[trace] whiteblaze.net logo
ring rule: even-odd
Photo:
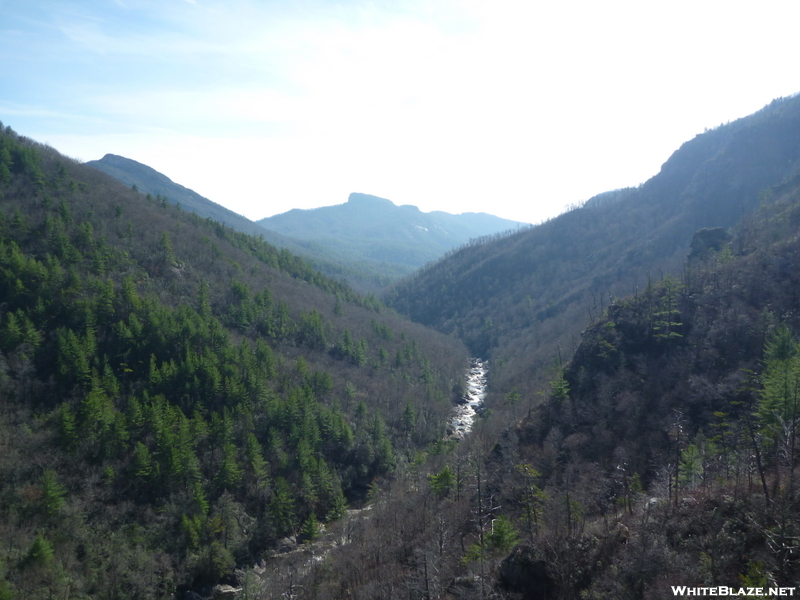
[[[794,596],[796,587],[733,587],[725,586],[703,587],[677,586],[672,586],[672,591],[674,596],[706,596],[729,597],[767,597]]]

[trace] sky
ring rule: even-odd
[[[791,0],[738,3],[704,0],[680,1],[357,0],[341,2],[321,0],[0,0],[0,121],[21,134],[50,145],[70,157],[88,162],[111,152],[142,162],[210,199],[254,220],[298,208],[342,204],[352,191],[372,194],[429,211],[482,212],[536,224],[601,192],[640,184],[649,179],[681,144],[707,129],[755,112],[775,98],[800,93],[796,31],[800,18],[800,2]]]

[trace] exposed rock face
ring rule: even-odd
[[[223,600],[232,599],[242,592],[242,588],[235,588],[229,585],[226,584],[216,585],[213,590],[213,600]]]
[[[276,550],[279,554],[291,552],[297,549],[298,545],[296,538],[292,536],[284,538],[279,541]]]
[[[720,227],[714,228],[704,228],[695,232],[691,243],[691,250],[690,257],[698,256],[704,253],[710,249],[717,251],[721,250],[724,245],[732,239],[725,229]]]

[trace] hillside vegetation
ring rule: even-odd
[[[678,274],[654,278],[632,295],[618,298],[593,312],[573,355],[540,375],[548,381],[535,395],[509,391],[492,402],[492,412],[465,443],[399,480],[378,497],[372,520],[349,533],[357,543],[342,548],[296,587],[300,598],[375,598],[642,599],[674,599],[673,586],[788,587],[800,581],[800,518],[797,482],[800,369],[798,294],[800,287],[800,178],[794,176],[763,191],[759,208],[735,226],[730,243],[685,257]]]
[[[541,494],[539,518],[525,512],[526,499],[504,481],[504,505],[518,507],[519,525],[528,523],[528,541],[500,568],[500,579],[521,593],[526,581],[550,588],[551,598],[672,598],[672,586],[793,586],[800,578],[798,496],[796,484],[799,370],[797,340],[800,324],[796,310],[800,276],[796,259],[800,246],[800,179],[774,189],[775,198],[739,225],[731,246],[690,259],[680,280],[669,277],[613,304],[587,329],[572,361],[553,380],[547,401],[517,425],[497,456],[530,465]],[[524,491],[525,479],[519,479],[517,489]]]
[[[657,175],[639,187],[606,194],[539,226],[488,242],[469,244],[394,287],[385,301],[412,319],[463,339],[474,354],[494,358],[493,383],[503,394],[516,388],[521,392],[534,391],[542,382],[540,375],[560,349],[566,358],[577,344],[579,333],[611,298],[627,296],[667,273],[679,273],[695,231],[705,227],[730,228],[762,202],[761,192],[795,174],[800,164],[800,96],[775,101],[756,114],[706,132],[683,144],[668,160]]]
[[[375,300],[321,274],[290,252],[135,191],[3,128],[0,137],[0,598],[209,598],[212,583],[233,583],[241,598],[511,600],[674,599],[673,586],[776,587],[800,582],[800,508],[797,487],[797,427],[800,422],[800,97],[792,97],[687,142],[642,186],[599,195],[581,207],[532,229],[470,243],[397,286],[386,300],[421,323],[413,324]],[[489,359],[489,398],[471,434],[459,443],[445,439],[445,421],[463,389],[466,345],[424,326],[453,334]]]
[[[125,184],[206,218],[210,218],[236,230],[263,238],[272,245],[302,256],[317,270],[331,278],[344,280],[362,293],[376,293],[402,277],[471,239],[519,228],[523,224],[482,213],[466,213],[454,215],[439,211],[424,213],[414,206],[395,206],[391,201],[364,194],[352,194],[346,204],[307,210],[296,209],[254,222],[174,182],[149,166],[121,156],[107,154],[102,159],[85,163],[108,174]]]
[[[325,251],[267,229],[175,182],[148,166],[130,159],[108,153],[102,159],[83,163],[109,175],[130,187],[134,187],[139,191],[178,206],[203,218],[209,218],[235,230],[259,237],[276,247],[304,257],[314,269],[332,278],[347,281],[353,288],[365,293],[376,292],[401,274],[380,273],[371,268],[364,269],[362,265],[332,261]]]
[[[171,598],[180,590],[218,582],[263,554],[284,536],[339,518],[349,503],[360,504],[373,482],[388,475],[427,445],[441,440],[452,400],[459,395],[468,358],[462,344],[401,319],[372,298],[359,296],[344,284],[322,276],[301,259],[263,241],[134,190],[1,127],[0,132],[0,542],[0,598]]]
[[[233,229],[257,236],[267,234],[260,227],[248,219],[228,209],[173,181],[166,176],[148,166],[128,158],[112,154],[107,154],[99,160],[88,161],[83,164],[98,169],[130,187],[136,187],[140,192],[166,198],[171,204],[179,204],[182,209],[195,213],[204,218],[210,218]],[[266,240],[275,245],[275,240],[268,240]]]

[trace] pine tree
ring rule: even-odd
[[[319,522],[317,519],[316,514],[312,511],[301,528],[300,534],[304,541],[314,541],[319,535]]]
[[[429,479],[431,488],[437,496],[443,497],[448,495],[454,486],[455,478],[453,473],[449,466],[445,466],[439,473],[429,475]]]
[[[52,545],[41,533],[37,534],[26,555],[23,562],[26,566],[30,565],[43,566],[50,564],[53,560],[55,554]]]
[[[538,531],[542,506],[546,497],[544,491],[538,486],[534,482],[542,476],[531,464],[520,464],[515,467],[522,477],[524,482],[523,493],[523,501],[528,527],[529,536],[532,541],[535,532]]]
[[[154,474],[154,470],[153,461],[149,450],[146,445],[141,442],[137,442],[134,452],[132,464],[134,476],[146,483],[150,481]]]
[[[494,552],[499,553],[504,553],[509,551],[517,544],[518,538],[518,534],[510,520],[504,515],[502,515],[492,522],[492,529],[487,538],[490,549]]]
[[[68,403],[62,403],[58,415],[59,440],[63,448],[70,452],[74,451],[78,443],[78,437],[76,420],[74,412],[70,409]]]
[[[266,481],[268,474],[268,466],[267,462],[264,458],[261,445],[253,433],[248,433],[245,444],[245,455],[253,481],[259,486],[263,485]]]
[[[293,531],[296,525],[295,516],[295,508],[291,490],[288,483],[283,477],[278,477],[274,486],[272,498],[269,504],[269,513],[274,527],[278,535],[285,535]]]
[[[238,450],[232,442],[226,442],[222,449],[222,459],[217,476],[216,481],[217,485],[222,489],[230,490],[238,486],[242,478],[242,470],[238,462]]]
[[[762,377],[763,389],[757,408],[757,412],[762,424],[769,433],[770,437],[775,438],[782,423],[788,421],[795,415],[800,383],[800,363],[797,358],[798,354],[797,344],[790,330],[783,325],[775,331],[765,347],[764,372]]]
[[[653,328],[654,338],[671,339],[683,337],[677,330],[683,325],[679,320],[681,314],[678,306],[678,293],[682,286],[678,281],[668,275],[663,282],[664,292],[661,298],[659,308],[654,314]]]
[[[63,505],[66,494],[66,490],[58,481],[55,471],[49,469],[44,472],[40,481],[41,493],[42,493],[40,502],[43,513],[49,518],[53,517],[59,512]]]

